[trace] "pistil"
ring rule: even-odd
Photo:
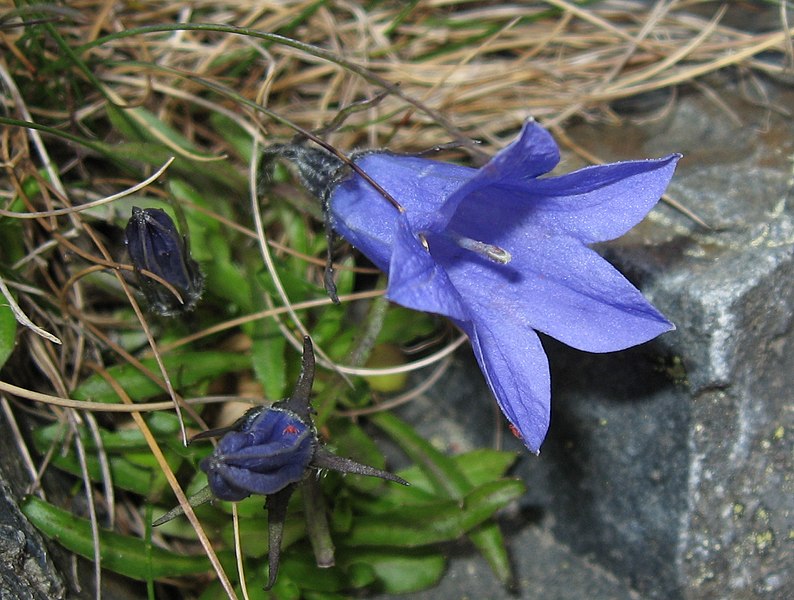
[[[450,232],[450,236],[459,247],[468,250],[485,257],[491,261],[500,264],[506,264],[510,262],[512,257],[510,252],[498,246],[477,240],[472,239],[461,235]]]

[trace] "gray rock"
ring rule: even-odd
[[[55,541],[45,539],[20,511],[19,505],[31,480],[18,458],[19,452],[12,432],[4,416],[0,418],[0,456],[5,458],[0,461],[0,600],[86,600],[95,598],[93,564],[70,553]],[[101,597],[116,600],[130,600],[145,597],[141,584],[107,571],[103,571]],[[53,470],[48,476],[48,500],[61,506],[67,505],[74,479]]]
[[[740,128],[698,95],[684,99],[671,119],[645,134],[647,142],[624,148],[624,156],[660,155],[677,148],[686,154],[669,192],[709,223],[711,230],[699,227],[668,206],[659,207],[639,229],[605,250],[677,325],[678,330],[637,350],[611,355],[585,355],[549,344],[555,383],[554,424],[542,458],[555,466],[542,468],[550,501],[545,505],[556,517],[555,535],[577,551],[589,555],[647,596],[657,598],[794,598],[794,493],[792,451],[794,364],[792,317],[794,310],[794,222],[791,157],[794,129],[789,122],[727,94],[745,122]],[[614,134],[600,131],[599,141]]]
[[[58,600],[66,597],[66,586],[52,563],[45,543],[41,536],[19,510],[17,502],[28,480],[22,470],[19,461],[3,461],[0,465],[0,600]],[[4,419],[0,419],[0,457],[16,456],[18,451],[13,444],[13,438]]]
[[[792,451],[794,368],[794,338],[791,334],[794,308],[794,218],[791,153],[794,129],[789,121],[727,95],[745,122],[739,128],[701,97],[687,98],[674,117],[643,146],[676,146],[708,160],[685,160],[669,191],[711,224],[712,230],[699,229],[666,206],[655,212],[646,226],[611,251],[679,328],[648,347],[666,354],[667,384],[644,369],[623,364],[621,369],[630,379],[615,381],[617,397],[601,394],[603,379],[593,390],[579,389],[567,405],[568,378],[563,377],[557,405],[565,420],[590,421],[585,445],[576,449],[587,489],[594,495],[592,521],[584,540],[572,531],[560,532],[563,539],[579,538],[578,545],[595,552],[600,540],[609,545],[601,560],[650,596],[662,598],[782,598],[794,596],[794,491]],[[601,363],[592,373],[609,371],[630,354],[621,358],[597,357],[586,361]],[[776,100],[790,106],[794,97],[789,91]],[[625,401],[636,393],[632,411]],[[565,372],[573,376],[570,359]]]

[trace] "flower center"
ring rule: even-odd
[[[463,236],[454,232],[448,232],[449,237],[460,247],[467,250],[483,256],[493,262],[500,264],[506,264],[510,262],[512,257],[510,252],[498,246]]]

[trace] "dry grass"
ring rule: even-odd
[[[782,77],[791,64],[791,32],[782,18],[778,29],[767,33],[752,33],[722,24],[726,10],[718,4],[688,1],[575,3],[562,0],[509,3],[436,1],[407,4],[374,1],[368,10],[354,2],[153,2],[124,6],[108,2],[72,3],[74,26],[59,25],[66,40],[77,45],[111,33],[154,24],[195,23],[225,24],[268,32],[277,32],[325,49],[398,85],[404,94],[441,113],[467,135],[498,145],[530,115],[548,125],[563,125],[568,118],[619,119],[609,108],[609,102],[686,83],[727,66]],[[141,35],[116,41],[91,50],[84,59],[103,58],[108,62],[93,74],[121,105],[157,107],[158,115],[194,139],[208,133],[196,119],[196,106],[227,110],[250,123],[233,102],[208,98],[202,83],[184,80],[187,73],[226,85],[250,100],[261,98],[269,108],[312,130],[333,118],[339,106],[376,95],[382,88],[334,63],[279,44],[265,45],[245,36],[181,30],[168,35]],[[341,146],[389,144],[397,148],[429,148],[449,138],[430,117],[391,95],[378,106],[357,117],[356,134],[335,136]],[[58,113],[51,107],[40,107],[50,117],[82,121],[101,111],[105,101],[99,93]],[[734,2],[731,11],[743,10],[750,20],[763,3]],[[14,47],[15,29],[4,31],[5,47],[24,63],[24,54]],[[288,137],[289,130],[264,122],[269,136]],[[14,77],[35,77],[35,73],[21,71]],[[770,52],[784,58],[770,60]],[[213,139],[203,140],[211,148]]]

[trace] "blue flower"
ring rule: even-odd
[[[125,239],[130,259],[138,274],[138,281],[152,311],[163,316],[171,316],[194,308],[202,293],[204,280],[198,265],[190,256],[186,238],[179,234],[171,218],[164,210],[154,208],[144,209],[133,207],[131,217],[125,230]],[[178,297],[170,290],[154,279],[140,272],[144,270],[150,272],[169,284],[181,296]]]
[[[314,380],[315,360],[312,341],[307,335],[303,341],[303,354],[301,370],[293,395],[268,407],[256,407],[249,410],[231,426],[205,431],[193,437],[191,441],[221,437],[213,453],[201,461],[199,466],[207,475],[209,484],[188,500],[193,507],[216,498],[229,501],[240,501],[253,494],[265,495],[268,514],[269,572],[266,590],[274,585],[278,571],[282,538],[289,500],[296,488],[301,485],[303,491],[308,532],[319,566],[332,566],[334,561],[334,550],[329,534],[318,478],[311,475],[326,470],[376,477],[406,485],[406,481],[396,475],[334,454],[320,443],[311,415],[310,396]],[[183,513],[181,504],[156,520],[153,525],[158,526]]]
[[[256,407],[248,411],[234,428],[226,433],[220,440],[213,453],[201,461],[200,468],[207,474],[209,486],[215,497],[229,501],[239,501],[252,494],[271,495],[303,479],[314,454],[317,441],[313,427],[291,411],[274,407]]]
[[[526,123],[518,138],[479,169],[381,151],[365,153],[354,159],[357,166],[398,202],[400,211],[359,174],[351,173],[330,189],[327,199],[332,227],[389,275],[387,298],[406,307],[448,316],[469,336],[477,360],[504,414],[529,449],[537,453],[548,429],[550,413],[550,379],[547,360],[536,331],[542,332],[573,347],[590,352],[611,352],[639,344],[675,328],[640,292],[588,245],[616,238],[638,223],[660,198],[672,176],[680,154],[656,160],[631,161],[591,167],[557,177],[541,177],[559,163],[559,149],[549,134],[534,122]]]

